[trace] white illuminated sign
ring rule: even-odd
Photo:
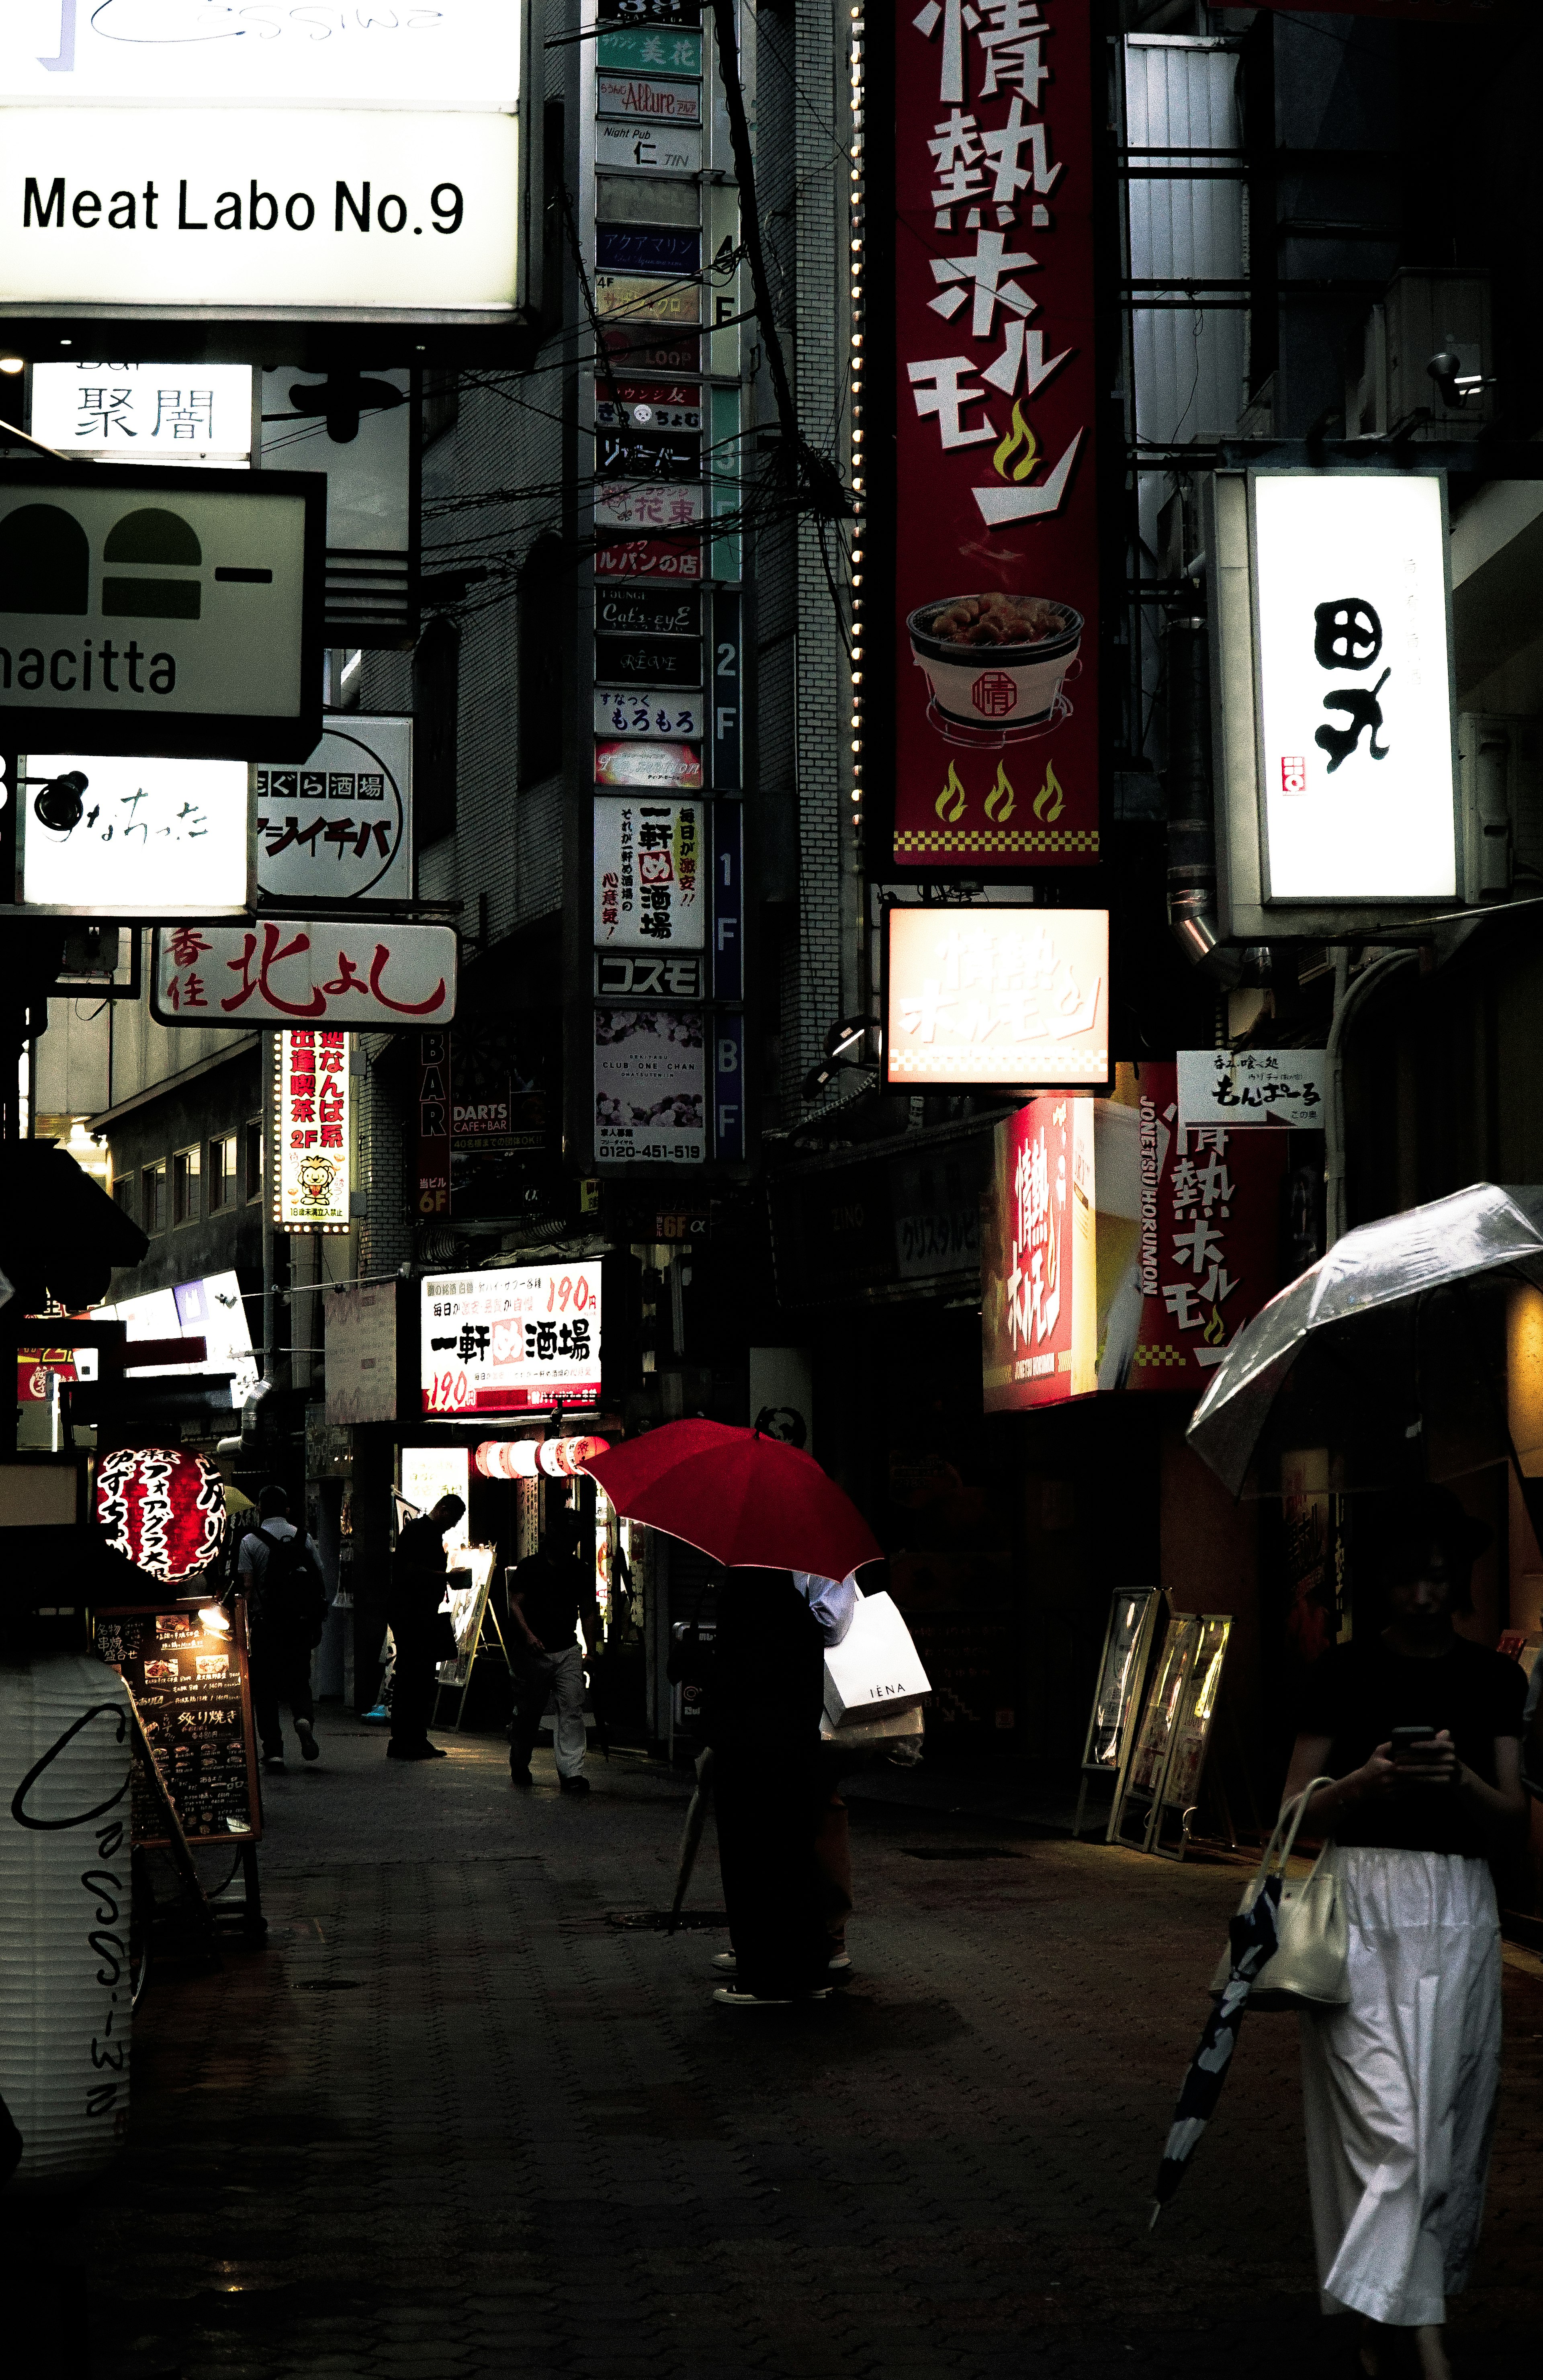
[[[47,786],[23,785],[18,802],[18,900],[27,906],[70,914],[149,921],[240,913],[248,907],[250,850],[249,771],[245,762],[29,753],[20,763],[23,776],[55,780],[73,773],[84,780],[78,822],[52,828],[38,817],[38,804],[51,807]]]
[[[247,464],[251,449],[253,373],[249,366],[71,361],[34,363],[30,378],[30,434],[60,452],[81,452],[116,462],[213,463],[231,468]]]
[[[434,1505],[447,1496],[457,1497],[464,1506],[468,1502],[470,1450],[464,1447],[402,1447],[400,1495],[422,1515],[431,1512]],[[452,1560],[465,1553],[469,1542],[468,1515],[464,1512],[459,1521],[443,1536],[446,1553]]]
[[[356,900],[409,902],[413,894],[411,795],[412,721],[406,718],[375,718],[351,714],[333,721],[307,761],[296,766],[259,766],[256,771],[257,880],[261,894],[289,901],[311,901],[322,906]]]
[[[276,1148],[273,1173],[273,1222],[283,1230],[337,1233],[349,1226],[349,1112],[348,1036],[343,1029],[291,1030],[274,1036],[274,1107]]]
[[[594,804],[595,839],[593,929],[596,947],[649,950],[701,950],[705,938],[705,825],[703,805],[695,801],[676,801],[642,791],[633,799],[597,798]],[[644,759],[655,758],[650,747],[642,747]]]
[[[490,1269],[459,1276],[426,1278],[421,1284],[421,1396],[423,1412],[448,1415],[490,1413],[593,1402],[601,1395],[601,1261],[595,1258],[565,1265]]]
[[[1337,471],[1251,475],[1258,669],[1258,729],[1264,833],[1265,898],[1273,901],[1400,901],[1456,895],[1454,771],[1447,552],[1442,482],[1437,475]]]
[[[93,1309],[93,1318],[122,1321],[128,1328],[127,1370],[141,1378],[188,1378],[210,1373],[231,1373],[231,1405],[239,1410],[257,1384],[259,1377],[243,1296],[236,1272],[227,1271]],[[202,1337],[206,1354],[201,1364],[178,1366],[173,1372],[140,1371],[132,1363],[135,1340],[161,1342],[179,1337]],[[82,1379],[95,1379],[100,1375],[95,1351],[81,1351],[77,1354],[77,1371]]]

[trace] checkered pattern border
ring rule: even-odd
[[[1188,1363],[1188,1349],[1165,1345],[1154,1345],[1137,1344],[1134,1352],[1134,1362],[1138,1365],[1166,1366],[1183,1367]]]
[[[969,855],[993,853],[1025,855],[1039,853],[1087,853],[1097,856],[1100,847],[1100,830],[1014,830],[1011,829],[951,831],[935,829],[897,830],[894,836],[894,857],[912,856],[921,858],[941,857],[948,854]]]

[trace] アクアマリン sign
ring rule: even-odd
[[[896,617],[894,864],[904,869],[1095,864],[1099,856],[1098,615],[1092,176],[1091,9],[1084,0],[929,0],[894,20],[896,93]]]

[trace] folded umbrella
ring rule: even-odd
[[[1231,1970],[1227,1983],[1206,2026],[1180,2092],[1157,2178],[1149,2228],[1154,2227],[1162,2207],[1174,2194],[1218,2103],[1246,2007],[1251,1981],[1277,1949],[1277,1911],[1282,1880],[1278,1873],[1267,1878],[1247,1911],[1234,1914],[1230,1922]]]
[[[851,1500],[808,1453],[754,1430],[689,1418],[662,1426],[591,1458],[585,1466],[622,1514],[686,1541],[723,1566],[800,1570],[840,1580],[863,1564],[882,1559],[881,1549]]]

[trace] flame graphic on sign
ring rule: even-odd
[[[1026,480],[1035,468],[1039,456],[1038,441],[1023,414],[1020,402],[1014,399],[1012,414],[1012,426],[994,451],[992,461],[999,477],[1019,482]],[[1010,471],[1008,467],[1021,447],[1023,453]]]
[[[949,823],[956,823],[962,815],[966,805],[966,792],[954,763],[950,761],[946,783],[935,804],[935,810],[938,817]],[[947,807],[952,800],[953,808]]]
[[[1033,801],[1034,814],[1038,820],[1053,823],[1060,817],[1063,805],[1063,793],[1051,763],[1048,764],[1044,783]]]
[[[999,762],[995,783],[985,798],[984,807],[986,815],[999,824],[1004,824],[1014,813],[1015,799],[1014,788],[1005,774],[1004,763]]]
[[[1225,1325],[1218,1305],[1213,1305],[1210,1321],[1207,1324],[1201,1335],[1205,1343],[1213,1346],[1221,1344],[1225,1335]]]

